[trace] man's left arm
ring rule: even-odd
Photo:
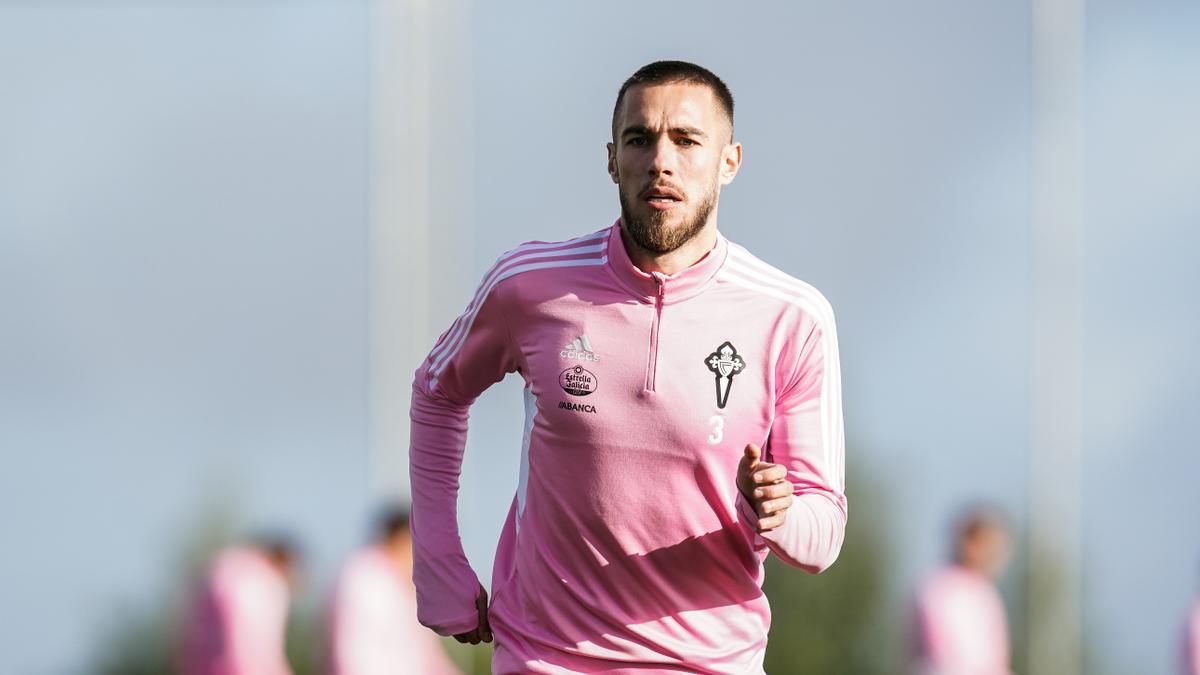
[[[824,322],[808,324],[812,327],[799,352],[794,373],[784,384],[776,400],[775,416],[766,446],[765,457],[756,458],[757,446],[749,445],[739,470],[739,507],[742,517],[755,524],[757,533],[774,553],[789,564],[815,574],[827,568],[836,560],[843,542],[847,517],[844,471],[844,440],[841,401],[841,383],[835,327],[831,311]]]

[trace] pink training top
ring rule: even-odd
[[[420,622],[446,636],[475,629],[477,578],[464,555],[457,526],[456,503],[469,406],[481,392],[513,371],[524,379],[525,422],[517,490],[497,550],[490,617],[496,640],[496,673],[644,672],[761,673],[771,613],[761,587],[767,550],[814,574],[832,564],[842,545],[846,516],[840,379],[834,319],[829,304],[815,289],[769,266],[721,236],[703,260],[671,276],[644,273],[631,263],[616,226],[563,243],[527,243],[506,254],[489,270],[469,307],[442,337],[416,373],[412,406],[411,482],[416,582]],[[783,526],[762,536],[755,535],[755,514],[734,483],[746,443],[760,443],[770,460],[787,466],[796,497]]]
[[[224,550],[215,558],[191,610],[186,639],[183,670],[186,675],[292,675],[286,659],[284,645],[289,600],[287,580],[260,550],[238,547]]]
[[[343,565],[336,584],[329,623],[332,675],[407,675],[411,673],[426,675],[456,675],[460,673],[443,650],[437,637],[417,622],[415,591],[409,578],[379,546],[370,546],[352,554]]]
[[[999,594],[991,581],[978,573],[961,566],[951,566],[934,575],[922,588],[918,600],[918,644],[922,672],[931,675],[1009,675],[1009,643],[1005,611]]]

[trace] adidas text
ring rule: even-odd
[[[560,352],[560,356],[564,358],[586,361],[595,362],[599,361],[599,357],[595,353],[589,339],[586,335],[582,335],[566,345]]]
[[[595,362],[600,360],[598,356],[595,353],[564,349],[560,352],[560,356],[564,358]]]

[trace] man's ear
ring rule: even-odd
[[[617,167],[616,152],[616,146],[612,143],[606,143],[607,153],[607,170],[613,182],[619,184],[619,172]]]
[[[721,185],[727,185],[732,182],[740,168],[742,161],[742,147],[740,143],[729,143],[722,151],[720,167],[720,181]]]

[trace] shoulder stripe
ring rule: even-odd
[[[757,258],[740,246],[732,250],[729,263],[735,268],[765,283],[780,286],[795,294],[814,297],[819,304],[828,306],[828,302],[820,292],[815,287],[780,270]],[[829,306],[830,315],[833,309]]]
[[[755,265],[762,268],[766,272],[782,281],[797,283],[803,283],[799,280],[756,256],[743,246],[733,244],[731,247],[731,256],[744,262]]]
[[[831,484],[844,492],[844,432],[841,407],[841,391],[840,358],[832,309],[826,299],[812,287],[801,282],[789,285],[787,289],[761,283],[767,280],[764,273],[734,264],[727,264],[721,271],[720,278],[735,284],[797,306],[812,315],[821,331],[821,344],[825,355],[820,398],[822,446],[824,466],[829,467]]]
[[[561,242],[528,242],[502,253],[487,271],[477,288],[477,292],[474,299],[478,299],[478,290],[486,286],[492,276],[498,272],[500,268],[517,259],[536,252],[542,257],[559,254],[568,255],[568,249],[603,240],[608,237],[608,228],[602,230]]]
[[[479,290],[487,286],[493,276],[499,273],[502,268],[520,259],[531,257],[545,258],[560,255],[572,255],[577,252],[577,247],[582,247],[587,244],[593,244],[597,247],[590,250],[603,250],[606,244],[605,240],[608,235],[607,229],[560,242],[528,242],[501,254],[488,270],[477,287],[477,291],[473,299],[472,304],[480,299]]]
[[[447,338],[446,343],[451,345],[441,356],[436,358],[429,369],[433,376],[430,383],[430,391],[436,388],[437,380],[448,361],[454,357],[465,342],[474,321],[487,296],[498,283],[513,276],[526,272],[543,269],[598,266],[606,264],[608,260],[606,254],[596,258],[580,258],[527,263],[509,267],[491,279],[488,285],[481,290],[480,301],[473,308],[459,318],[458,322],[462,329],[454,339]]]
[[[496,265],[500,264],[505,259],[526,252],[569,247],[606,239],[609,235],[611,227],[560,242],[547,242],[535,241],[527,242],[505,252],[498,257]]]
[[[605,230],[564,242],[552,243],[534,243],[523,245],[501,255],[484,276],[468,306],[452,326],[444,341],[435,347],[430,356],[435,359],[441,357],[462,331],[461,319],[477,309],[482,303],[496,278],[507,266],[532,259],[562,256],[570,256],[603,251],[607,244],[603,242],[586,246],[578,246],[582,244],[589,244],[608,235]]]
[[[722,270],[723,277],[746,288],[762,293],[797,306],[812,315],[823,329],[832,329],[835,324],[832,307],[820,292],[806,284],[799,283],[784,285],[769,279],[759,271],[742,265],[731,260]]]
[[[432,351],[431,356],[435,361],[440,359],[469,327],[463,323],[464,316],[473,319],[474,315],[480,308],[493,287],[506,276],[506,272],[530,261],[549,257],[566,258],[579,255],[594,254],[603,251],[605,243],[556,251],[542,251],[503,258],[495,264],[481,282],[472,300],[462,314],[456,320],[445,340]]]

